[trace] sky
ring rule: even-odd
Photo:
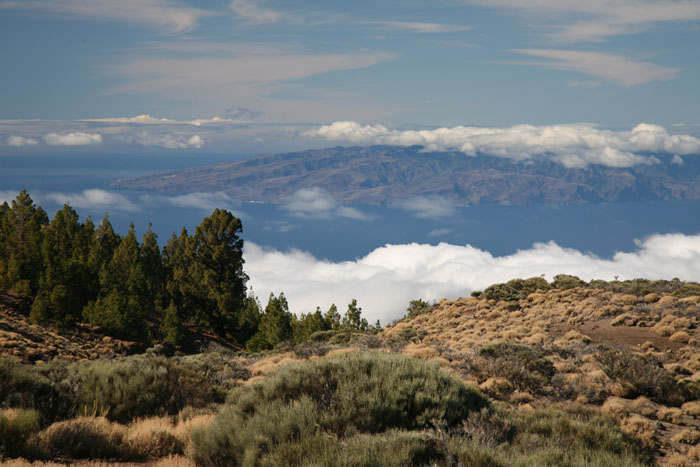
[[[545,156],[567,167],[584,168],[595,164],[617,168],[658,164],[660,152],[680,166],[700,152],[700,0],[357,0],[352,2],[329,0],[0,0],[0,162],[41,155],[67,161],[75,156],[102,158],[112,168],[123,155],[183,155],[197,165],[197,155],[234,157],[353,144],[423,145],[428,150],[458,151],[469,157],[487,154],[518,160]],[[570,273],[589,279],[673,278],[700,281],[700,235],[664,232],[637,240],[636,248],[603,258],[544,239],[528,248],[499,256],[471,244],[445,241],[452,229],[434,225],[429,235],[435,242],[379,245],[356,258],[333,262],[300,250],[283,251],[247,239],[245,255],[250,284],[263,299],[270,292],[287,294],[293,311],[304,312],[357,298],[371,320],[381,317],[383,324],[401,316],[409,299],[454,298],[509,278]],[[35,193],[39,201],[130,213],[165,206],[206,210],[222,206],[237,209],[237,204],[221,193],[195,193],[175,196],[127,195],[99,187]],[[293,219],[351,219],[360,225],[373,219],[361,208],[344,206],[317,186],[301,189],[280,208],[288,218],[279,229],[293,229]],[[455,215],[454,207],[439,197],[397,201],[394,206],[423,223]],[[0,185],[0,200],[14,198],[15,192]]]
[[[377,1],[199,0],[0,0],[0,64],[0,154],[62,153],[69,148],[95,152],[124,151],[174,151],[252,153],[326,146],[347,141],[313,134],[318,127],[339,122],[384,126],[393,130],[430,130],[444,127],[511,128],[519,126],[585,125],[589,128],[628,132],[641,123],[656,125],[672,134],[700,136],[700,53],[700,0],[588,0],[493,0]]]

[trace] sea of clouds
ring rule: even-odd
[[[284,252],[270,249],[248,242],[244,248],[245,270],[250,277],[249,284],[265,305],[269,293],[285,293],[292,311],[299,313],[313,311],[319,305],[324,311],[334,302],[341,310],[355,297],[363,310],[363,315],[373,322],[379,319],[384,325],[402,316],[410,300],[420,298],[429,301],[466,296],[489,285],[519,277],[524,278],[544,275],[549,281],[557,274],[573,274],[587,281],[593,279],[613,280],[617,276],[621,280],[638,278],[691,280],[700,282],[700,235],[663,234],[636,241],[636,251],[618,252],[608,259],[560,246],[553,242],[534,244],[531,248],[503,256],[495,256],[488,252],[471,246],[442,243],[435,245],[414,243],[398,245],[385,245],[354,261],[331,262],[317,258],[307,252],[294,250]]]

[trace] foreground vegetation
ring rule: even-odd
[[[492,404],[486,396],[439,369],[439,365],[402,355],[376,351],[355,351],[287,365],[261,379],[242,385],[249,374],[231,358],[213,352],[186,358],[166,358],[153,351],[119,361],[26,367],[6,358],[0,359],[1,377],[11,382],[0,395],[2,405],[13,407],[0,410],[0,456],[34,459],[100,459],[135,461],[185,455],[200,465],[296,465],[395,466],[418,465],[642,465],[652,463],[651,453],[639,441],[623,432],[613,419],[579,406],[550,407],[523,413]]]

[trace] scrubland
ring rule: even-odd
[[[0,360],[0,455],[8,465],[147,465],[462,466],[561,465],[691,465],[700,463],[700,295],[696,285],[671,281],[583,282],[565,275],[550,283],[538,278],[495,285],[474,296],[411,307],[407,317],[378,332],[322,332],[300,345],[284,344],[269,352],[245,353],[214,346],[194,355],[185,355],[157,346],[139,355],[63,360],[59,354],[33,364],[21,363],[15,350],[21,347],[21,338]],[[12,332],[6,320],[0,322],[0,334]]]

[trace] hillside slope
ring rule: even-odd
[[[473,297],[442,301],[429,312],[385,329],[382,334],[388,342],[404,343],[403,351],[418,357],[437,361],[467,382],[476,385],[494,399],[514,408],[526,410],[558,403],[575,403],[597,408],[619,420],[623,428],[663,454],[662,463],[673,462],[677,465],[700,461],[700,423],[700,402],[696,401],[700,380],[700,296],[677,298],[667,294],[632,295],[599,288],[576,288],[532,293],[517,301],[499,301]]]
[[[443,196],[458,204],[494,203],[499,204],[579,204],[616,201],[700,198],[700,162],[691,158],[682,166],[672,163],[670,157],[658,155],[659,163],[649,166],[642,165],[626,168],[595,166],[580,169],[568,168],[544,158],[527,161],[519,161],[484,155],[470,157],[458,152],[423,152],[421,147],[372,146],[368,147],[338,147],[284,154],[262,155],[250,159],[156,174],[112,182],[113,187],[155,191],[170,194],[221,191],[238,200],[274,203],[282,202],[301,188],[321,187],[346,204],[382,204],[415,196]]]

